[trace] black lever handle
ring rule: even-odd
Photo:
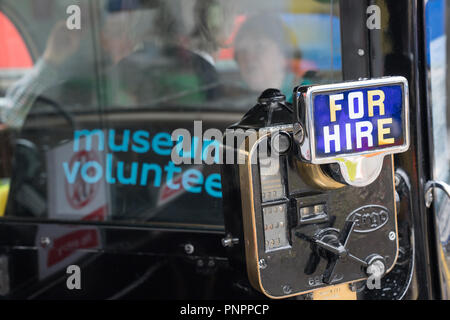
[[[323,276],[323,281],[326,283],[331,283],[335,277],[337,268],[340,261],[344,261],[348,258],[361,265],[364,267],[368,267],[368,263],[352,254],[349,252],[347,247],[349,242],[350,235],[351,235],[355,225],[355,221],[347,221],[341,231],[333,228],[326,228],[319,231],[315,236],[309,237],[298,232],[296,234],[297,236],[310,242],[329,253],[328,256],[329,261]]]

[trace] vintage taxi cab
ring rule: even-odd
[[[300,300],[347,299],[356,300],[449,299],[450,292],[450,127],[448,49],[450,2],[443,0],[0,0],[0,299],[277,299]]]

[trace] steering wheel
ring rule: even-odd
[[[35,99],[35,103],[38,102],[45,104],[46,104],[52,107],[64,118],[65,118],[72,128],[72,129],[75,128],[75,122],[72,115],[65,110],[60,104],[53,100],[49,98],[40,95]]]

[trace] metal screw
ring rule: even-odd
[[[362,49],[358,49],[357,53],[358,53],[359,56],[363,56],[365,53],[366,52]]]
[[[267,267],[267,263],[266,263],[265,259],[260,259],[259,262],[259,268],[261,269],[265,269]]]
[[[232,247],[232,239],[228,238],[224,238],[223,237],[222,242],[223,247]]]
[[[186,254],[190,254],[189,255],[193,253],[194,251],[194,246],[191,244],[185,244],[184,249]]]
[[[294,123],[293,127],[294,139],[301,145],[304,141],[305,136],[303,126],[299,123]]]
[[[395,232],[391,231],[389,234],[389,239],[392,241],[396,239],[396,235]]]
[[[289,149],[291,144],[290,137],[289,135],[283,132],[279,133],[275,133],[272,137],[271,142],[271,146],[276,153],[281,154],[286,153]]]
[[[292,288],[288,285],[284,285],[283,288],[284,295],[285,294],[290,294],[292,292]]]
[[[367,274],[372,275],[375,277],[380,278],[384,275],[385,271],[385,267],[384,263],[380,260],[374,260],[367,268]]]
[[[50,245],[51,241],[49,237],[41,237],[40,242],[41,246],[44,248],[48,247]]]
[[[234,245],[239,243],[239,239],[237,238],[233,238],[231,234],[228,234],[226,237],[221,240],[223,246],[226,247],[233,247]]]

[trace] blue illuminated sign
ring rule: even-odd
[[[355,88],[344,90],[337,89],[326,92],[312,93],[312,108],[311,112],[313,125],[315,152],[315,159],[334,157],[344,155],[370,153],[395,147],[405,145],[405,136],[404,93],[403,84],[393,84]]]

